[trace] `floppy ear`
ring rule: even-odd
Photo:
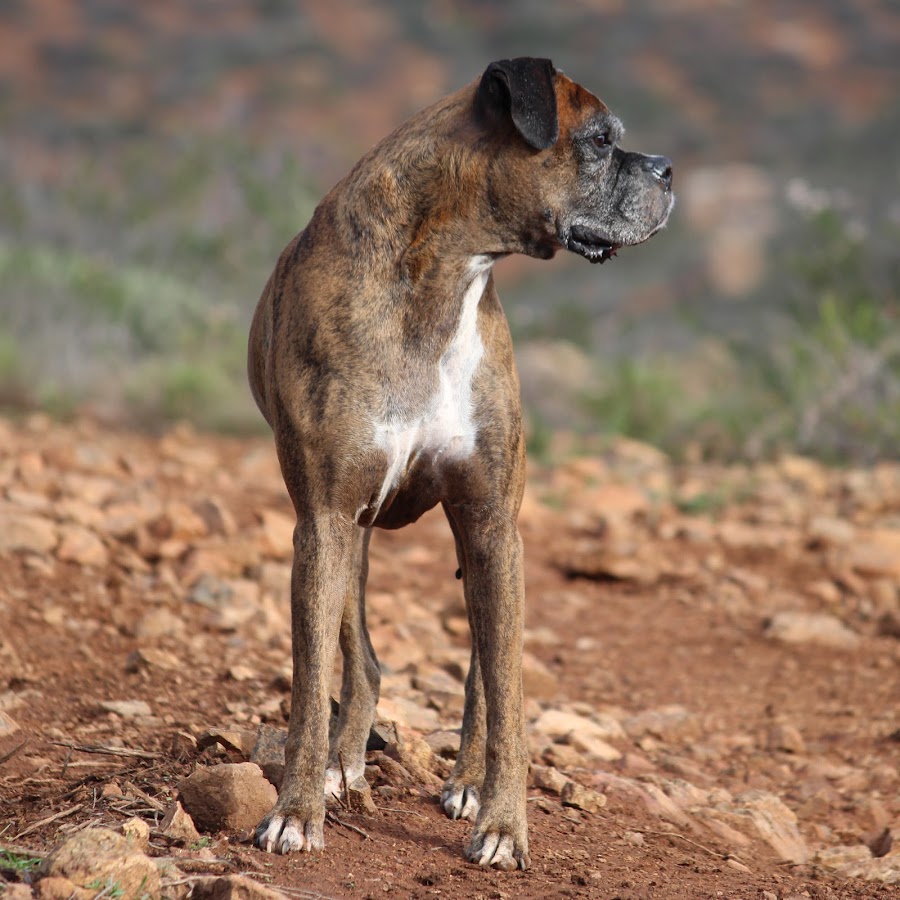
[[[556,94],[554,86],[555,68],[549,59],[522,57],[493,62],[487,67],[477,90],[476,107],[481,115],[490,122],[509,116],[522,138],[534,149],[544,150],[556,143],[559,133]]]

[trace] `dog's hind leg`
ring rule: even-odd
[[[460,750],[453,770],[442,789],[441,804],[446,814],[452,819],[475,819],[479,809],[479,798],[484,778],[485,764],[485,705],[483,684],[476,641],[474,639],[474,628],[470,628],[473,635],[470,666],[466,681],[463,720]],[[467,568],[464,551],[455,521],[445,504],[444,509],[455,539],[457,558],[463,577],[463,584],[467,584]],[[471,626],[471,607],[466,603]]]
[[[333,794],[340,796],[344,774],[348,784],[364,774],[366,745],[374,717],[379,695],[381,675],[375,652],[366,625],[365,600],[365,588],[368,572],[368,551],[371,529],[362,529],[355,549],[354,570],[359,572],[358,580],[347,593],[342,616],[339,641],[343,657],[343,667],[339,717],[330,749],[324,791],[326,799]]]
[[[284,853],[299,850],[321,850],[324,846],[324,825],[325,811],[323,787],[328,748],[329,690],[344,605],[358,575],[353,566],[363,539],[359,528],[352,520],[338,513],[317,513],[301,507],[295,502],[298,512],[298,523],[294,533],[294,558],[291,591],[293,665],[292,702],[285,756],[285,771],[277,803],[256,829],[255,841],[263,850]]]

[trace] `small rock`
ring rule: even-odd
[[[158,830],[169,839],[187,845],[200,841],[200,836],[191,817],[187,814],[179,801],[175,801],[168,809],[159,825]]]
[[[806,752],[805,741],[797,728],[789,724],[782,723],[773,725],[770,729],[767,738],[767,746],[769,750],[778,751],[801,755]]]
[[[853,649],[859,644],[859,636],[835,617],[827,614],[814,614],[790,611],[777,613],[770,619],[765,628],[765,635],[770,638],[791,644],[800,644],[807,643],[837,649]]]
[[[900,529],[879,528],[870,530],[860,535],[860,539],[854,542],[849,549],[848,561],[851,567],[862,575],[870,577],[882,577],[900,581]]]
[[[726,818],[727,823],[744,832],[751,830],[771,847],[780,859],[787,860],[797,864],[804,864],[810,857],[809,849],[799,831],[796,816],[776,795],[762,791],[749,791],[735,799],[734,804],[720,804],[717,808],[718,813]]]
[[[461,742],[461,735],[459,730],[440,730],[427,735],[424,740],[435,754],[447,758],[455,758],[458,754]]]
[[[645,840],[644,835],[640,832],[626,831],[623,835],[623,840],[628,843],[634,846],[645,846]]]
[[[534,765],[531,772],[534,786],[553,794],[557,795],[561,794],[565,786],[569,783],[569,779],[565,776],[557,769],[551,766],[545,767]]]
[[[194,882],[190,900],[284,900],[284,894],[266,887],[251,879],[236,875],[231,875],[222,877],[209,877],[200,879]]]
[[[197,741],[189,732],[179,731],[173,735],[170,747],[170,751],[175,758],[179,760],[189,759],[195,756],[197,752]]]
[[[114,713],[125,719],[132,719],[144,716],[148,716],[152,715],[152,710],[147,702],[140,700],[126,700],[122,701],[104,701],[100,703],[101,708],[108,712]]]
[[[595,812],[606,806],[607,800],[605,795],[585,787],[573,781],[567,781],[560,794],[562,805],[571,807],[588,812]]]
[[[379,716],[406,726],[420,732],[427,732],[436,730],[440,724],[438,715],[435,710],[425,707],[406,697],[395,696],[388,698],[383,698],[379,701],[378,708]]]
[[[375,765],[377,765],[385,781],[393,788],[410,787],[416,784],[416,781],[411,773],[400,763],[383,753],[378,753],[374,760]]]
[[[726,865],[733,870],[746,874],[752,874],[752,870],[748,866],[733,858],[729,857],[726,861]]]
[[[402,734],[402,740],[400,744],[391,743],[387,745],[384,751],[384,755],[399,762],[415,779],[425,784],[439,782],[446,766],[449,770],[449,764],[437,757],[425,741],[412,732],[407,731]]]
[[[827,516],[816,516],[808,524],[808,535],[814,543],[829,545],[845,545],[850,543],[854,538],[856,531],[853,525],[846,520]]]
[[[572,734],[589,736],[603,740],[618,739],[624,739],[626,735],[620,723],[611,716],[602,714],[590,719],[580,715],[559,710],[547,710],[538,717],[533,726],[535,730],[554,738],[564,738]]]
[[[257,677],[257,672],[248,666],[240,664],[230,666],[227,672],[228,677],[232,680],[238,682],[243,682],[251,680]]]
[[[40,879],[35,886],[35,896],[41,900],[93,900],[98,892],[96,888],[90,889],[79,886],[69,879],[59,876],[49,876]],[[25,885],[14,885],[14,887],[26,888],[28,898],[32,897],[31,889]],[[4,900],[8,898],[8,887],[3,895]]]
[[[351,811],[366,815],[376,815],[378,811],[373,799],[371,789],[368,783],[364,777],[360,776],[351,782],[347,787],[347,802]]]
[[[125,672],[134,673],[146,670],[156,669],[164,671],[176,671],[181,668],[181,662],[174,654],[158,648],[149,647],[137,649],[131,652],[125,660]]]
[[[36,515],[2,513],[0,517],[0,554],[16,551],[22,551],[40,554],[50,553],[56,546],[58,541],[57,527],[52,521]]]
[[[260,550],[265,557],[279,558],[293,555],[293,534],[296,523],[295,519],[270,508],[260,513],[261,524],[258,543]]]
[[[279,789],[283,778],[285,747],[287,736],[287,730],[264,724],[259,727],[257,738],[249,757],[250,761],[259,766],[267,780]]]
[[[892,855],[882,858],[865,860],[844,866],[837,872],[842,876],[848,878],[859,878],[871,882],[894,885],[900,883],[900,856]]]
[[[159,607],[150,610],[140,617],[135,625],[133,630],[136,637],[143,640],[155,640],[163,637],[178,636],[184,631],[185,626],[183,620],[165,607]]]
[[[559,679],[536,655],[526,651],[523,655],[522,662],[522,671],[523,687],[525,695],[539,700],[549,700],[556,696],[559,689]]]
[[[105,784],[101,791],[101,798],[105,799],[120,798],[124,797],[125,795],[120,785],[116,782],[112,782]]]
[[[219,831],[238,832],[253,828],[274,805],[277,799],[277,792],[270,782],[266,780],[260,767],[252,763],[222,764],[207,768],[200,768],[178,785],[179,796],[184,808],[201,831],[214,833]]]
[[[150,832],[150,827],[144,820],[137,817],[132,817],[122,824],[122,832],[131,845],[142,852],[146,852],[149,848]]]
[[[872,855],[868,847],[864,845],[844,845],[824,848],[817,851],[812,862],[830,870],[836,870],[850,864],[857,864],[871,860]]]
[[[19,883],[8,883],[4,881],[4,885],[3,900],[33,900],[33,893],[30,885]],[[73,892],[77,889],[72,884]],[[70,893],[69,897],[73,896]]]
[[[87,567],[101,567],[107,565],[109,555],[106,547],[96,533],[86,528],[75,526],[63,527],[61,541],[56,554],[58,559]]]
[[[41,864],[40,871],[44,876],[60,876],[69,880],[81,888],[93,888],[93,895],[97,894],[96,885],[116,885],[116,896],[128,900],[158,896],[160,892],[160,878],[157,868],[147,856],[133,847],[125,837],[105,828],[89,828],[74,835],[53,851]]]
[[[0,754],[8,752],[14,747],[22,743],[23,738],[20,732],[20,727],[16,721],[6,713],[0,710]]]
[[[620,760],[623,754],[609,743],[594,736],[586,734],[574,732],[568,736],[569,743],[577,750],[591,758],[607,762],[612,762]]]
[[[257,762],[251,757],[258,740],[257,731],[249,729],[231,728],[210,728],[201,734],[197,742],[197,749],[201,752],[214,745],[218,744],[225,749],[242,757],[242,761]],[[270,726],[260,726],[266,728]]]

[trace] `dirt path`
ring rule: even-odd
[[[482,871],[463,860],[468,826],[444,819],[431,786],[398,783],[387,763],[369,768],[377,814],[335,813],[365,834],[329,823],[325,855],[283,858],[263,855],[240,833],[211,835],[183,847],[160,833],[158,824],[183,778],[199,765],[244,761],[248,750],[195,746],[211,726],[254,732],[262,722],[284,726],[290,673],[287,591],[292,522],[271,445],[266,440],[228,440],[177,429],[158,439],[107,432],[86,421],[64,428],[37,417],[24,424],[0,421],[0,759],[28,741],[0,765],[0,847],[40,855],[90,824],[117,828],[134,815],[151,825],[149,855],[169,859],[166,893],[183,897],[195,875],[244,873],[298,897],[523,898],[859,898],[900,896],[900,775],[900,466],[837,472],[796,457],[757,467],[674,466],[650,448],[619,441],[598,455],[533,473],[521,521],[527,556],[526,686],[534,785],[528,789],[532,869],[512,875]],[[430,514],[408,530],[374,536],[368,603],[372,636],[384,669],[382,711],[409,741],[425,735],[434,774],[446,770],[460,716],[468,637],[450,534],[440,515]],[[561,803],[559,788],[568,779],[589,790],[580,808]],[[21,877],[0,854],[0,894]]]

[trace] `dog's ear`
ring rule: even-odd
[[[559,129],[556,94],[554,84],[555,69],[550,59],[520,58],[491,62],[483,75],[477,91],[476,109],[489,123],[508,115],[524,140],[535,149],[544,150],[554,145],[559,137]]]

